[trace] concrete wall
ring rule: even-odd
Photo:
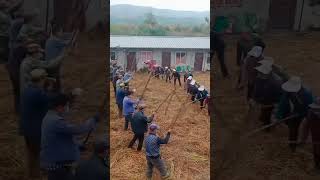
[[[304,6],[302,19],[301,24],[301,30],[303,31],[308,29],[308,27],[312,26],[320,28],[320,5],[315,6],[311,7],[309,4],[309,0],[305,0]],[[294,30],[299,30],[299,23],[301,14],[302,4],[303,0],[297,0],[297,4],[296,15],[295,19]]]
[[[162,65],[162,52],[163,50],[154,49],[154,50],[141,49],[137,50],[128,50],[130,49],[122,50],[124,49],[120,50],[111,49],[111,51],[115,51],[117,55],[118,60],[118,64],[123,66],[125,69],[127,65],[127,60],[126,53],[130,51],[136,52],[137,64],[137,69],[142,69],[140,68],[146,67],[145,66],[142,59],[140,59],[140,52],[143,51],[152,51],[153,53],[153,60],[156,60],[157,64]],[[170,50],[171,52],[171,66],[174,67],[176,63],[176,57],[175,53],[179,51],[186,52],[187,56],[186,59],[186,63],[192,67],[193,68],[194,68],[195,58],[195,54],[196,52],[200,52],[204,53],[204,57],[202,66],[202,70],[204,71],[209,70],[210,64],[207,63],[207,57],[209,57],[209,50],[188,50],[179,49],[175,50]],[[167,51],[169,50],[164,50]]]

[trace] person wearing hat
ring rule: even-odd
[[[210,42],[212,46],[211,47],[210,57],[213,58],[215,53],[217,54],[217,56],[220,66],[223,77],[225,78],[229,77],[229,73],[227,67],[225,63],[225,49],[226,45],[225,44],[223,32],[222,30],[218,30],[218,31],[211,31],[210,34]],[[213,30],[213,28],[211,29]]]
[[[49,110],[45,116],[42,123],[41,132],[41,142],[40,163],[41,167],[47,171],[48,175],[48,180],[68,179],[73,177],[72,168],[72,164],[80,160],[80,147],[79,143],[75,141],[75,136],[87,133],[92,130],[96,128],[96,124],[98,123],[101,118],[101,114],[97,113],[91,118],[81,124],[72,124],[71,120],[67,120],[66,117],[70,110],[70,99],[68,95],[59,93],[51,99],[49,106]]]
[[[202,85],[198,88],[198,92],[196,96],[196,101],[200,101],[200,107],[201,109],[204,108],[204,103],[203,105],[205,98],[206,100],[207,94],[208,96],[208,92],[205,88],[204,85]]]
[[[291,118],[287,120],[287,124],[289,129],[289,145],[292,151],[295,152],[299,133],[299,127],[301,122],[306,116],[310,105],[313,101],[313,97],[311,92],[302,86],[301,78],[296,76],[292,76],[288,81],[284,83],[281,87],[283,91],[280,100],[276,116],[279,120],[280,119],[291,117]]]
[[[198,95],[198,88],[196,84],[196,81],[193,79],[190,84],[189,92],[191,95],[191,101],[193,101],[194,103],[197,93]]]
[[[243,64],[242,65],[241,76],[242,74],[241,81],[242,81],[238,87],[239,88],[241,89],[243,86],[247,86],[247,99],[249,102],[252,98],[254,85],[257,74],[257,72],[255,68],[256,67],[260,64],[257,63],[263,59],[263,48],[259,46],[254,46],[248,53],[248,55]]]
[[[43,28],[36,25],[36,17],[39,16],[40,13],[38,9],[35,9],[26,16],[29,17],[25,19],[25,22],[21,28],[17,37],[18,40],[20,41],[24,41],[27,39],[32,39],[38,44],[42,47],[46,46],[45,45],[45,42],[47,38],[47,36],[45,31]]]
[[[64,54],[62,54],[56,58],[50,61],[44,61],[42,60],[43,54],[43,49],[41,49],[40,45],[33,43],[27,45],[27,55],[26,57],[21,64],[20,69],[20,92],[21,94],[30,81],[30,73],[33,69],[40,68],[46,69],[46,70],[55,68],[59,66],[62,61],[64,57]]]
[[[167,179],[170,175],[170,174],[165,166],[165,164],[162,158],[161,159],[160,149],[160,145],[168,143],[170,138],[171,130],[168,131],[165,138],[160,138],[157,134],[157,130],[159,130],[159,126],[155,124],[151,124],[149,127],[149,131],[148,135],[145,140],[146,154],[147,165],[147,169],[146,176],[147,174],[147,179],[150,180],[152,179],[153,169],[154,167],[159,170],[162,179]]]
[[[109,169],[109,162],[108,158],[109,154],[108,152],[109,148],[109,143],[106,136],[102,138],[96,140],[94,144],[94,151],[92,154],[90,159],[82,160],[79,162],[75,170],[75,174],[74,179],[79,180],[110,180]]]
[[[166,81],[167,83],[169,79],[169,83],[171,83],[171,69],[169,67],[165,67],[165,73]]]
[[[135,100],[133,99],[133,95],[134,91],[128,91],[126,95],[123,100],[123,115],[125,118],[125,124],[124,129],[125,131],[128,130],[129,122],[131,122],[132,116],[134,112],[135,108],[134,107],[139,101],[139,99]]]
[[[131,122],[132,132],[133,130],[134,135],[133,139],[130,142],[128,146],[128,148],[132,148],[136,140],[138,139],[139,142],[138,146],[137,151],[141,151],[144,139],[144,133],[148,132],[147,131],[148,123],[150,123],[152,122],[154,118],[154,114],[153,114],[149,117],[147,117],[144,113],[144,112],[146,105],[143,103],[139,103],[137,107],[137,111],[133,114]]]
[[[313,147],[314,166],[318,173],[319,172],[320,172],[320,131],[319,132],[320,126],[320,97],[317,97],[313,103],[309,105],[309,109],[308,114],[306,118],[306,132],[308,135],[309,131],[311,132]]]
[[[259,104],[261,105],[260,114],[259,118],[263,125],[267,125],[271,123],[271,118],[272,112],[274,108],[274,105],[278,103],[280,99],[281,95],[281,84],[273,78],[272,73],[272,65],[267,63],[259,66],[254,69],[256,69],[258,73],[257,78],[254,85],[253,100]],[[268,131],[271,129],[269,128],[266,130]]]
[[[211,96],[209,92],[208,93],[208,94],[206,98],[204,103],[207,105],[208,110],[208,114],[210,117],[212,110],[212,104],[213,106]]]
[[[123,83],[122,82],[119,86],[118,90],[117,88],[116,99],[116,104],[118,105],[119,117],[120,118],[122,117],[123,107],[123,101],[125,96],[127,96],[128,92],[125,88],[125,84]]]
[[[39,156],[40,152],[41,136],[41,129],[42,121],[46,114],[48,110],[48,97],[44,90],[44,85],[46,80],[47,74],[44,69],[36,69],[31,72],[31,83],[27,87],[21,97],[21,113],[19,127],[20,135],[24,136],[26,146],[27,154],[26,153],[28,171],[28,175],[31,179],[40,177],[40,163]]]
[[[174,79],[174,87],[176,84],[177,79],[181,88],[180,74],[177,70],[176,72],[176,69],[173,69],[172,76],[173,81]]]

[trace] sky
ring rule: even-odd
[[[210,11],[210,0],[110,0],[110,5],[121,4],[126,4],[142,6],[150,6],[154,8],[163,9],[181,10],[188,11]]]

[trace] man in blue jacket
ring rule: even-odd
[[[36,69],[31,72],[31,84],[28,85],[23,94],[21,100],[22,98],[21,104],[20,133],[24,136],[26,144],[27,153],[28,171],[28,175],[31,179],[40,177],[40,163],[39,156],[40,152],[41,134],[41,129],[42,121],[46,114],[48,110],[48,99],[47,95],[43,89],[47,72],[43,69]]]
[[[308,110],[308,106],[313,103],[313,98],[312,93],[302,86],[302,83],[300,77],[292,76],[286,83],[282,84],[283,94],[280,100],[277,115],[277,119],[281,119],[292,116],[292,118],[288,119],[287,124],[289,128],[289,145],[292,151],[295,152],[296,148],[299,129],[302,120],[306,117]]]
[[[57,94],[51,101],[49,110],[43,120],[42,126],[41,149],[40,157],[41,161],[41,167],[48,171],[48,180],[63,180],[68,179],[73,177],[71,169],[72,164],[80,159],[80,147],[78,143],[74,139],[76,135],[80,135],[88,132],[97,126],[96,125],[100,118],[100,114],[96,114],[93,118],[88,119],[85,123],[78,125],[72,124],[64,119],[65,115],[69,112],[69,105],[70,101],[68,96],[63,94]]]
[[[128,91],[127,96],[124,97],[123,102],[123,114],[125,118],[125,125],[124,130],[127,130],[129,125],[129,122],[131,122],[132,116],[134,112],[135,108],[134,106],[139,102],[139,100],[135,100],[133,99],[133,95],[134,91]]]
[[[146,149],[147,169],[147,176],[148,180],[152,180],[153,168],[154,167],[159,170],[160,174],[163,179],[167,179],[170,175],[166,167],[164,162],[161,158],[160,151],[160,145],[163,144],[167,144],[170,138],[170,131],[172,130],[169,130],[165,138],[163,139],[158,136],[156,132],[159,128],[159,126],[155,124],[151,124],[149,127],[149,134],[146,138],[145,143]]]
[[[140,103],[137,108],[138,110],[133,116],[132,118],[131,125],[134,136],[130,143],[129,144],[128,148],[132,148],[133,145],[138,138],[139,142],[137,150],[140,151],[141,151],[144,139],[144,133],[148,132],[147,131],[148,123],[150,123],[153,121],[154,115],[153,113],[151,116],[152,117],[148,117],[144,114],[144,110],[146,106],[145,104]]]
[[[117,88],[116,98],[116,102],[118,106],[119,114],[119,118],[123,117],[122,116],[123,106],[123,100],[125,96],[126,96],[128,92],[125,88],[125,84],[123,83],[122,82],[119,86],[121,87],[118,89]]]

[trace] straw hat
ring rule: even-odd
[[[261,56],[262,54],[262,47],[258,46],[254,46],[248,53],[249,56],[252,56],[256,58]]]
[[[32,70],[30,74],[32,79],[34,80],[38,80],[44,78],[46,78],[48,74],[45,69],[36,69]]]
[[[204,91],[205,88],[204,85],[202,85],[197,89],[200,91]]]
[[[263,64],[259,66],[255,68],[255,69],[261,73],[266,74],[266,75],[271,73],[272,70],[272,66],[268,64]]]
[[[192,80],[190,84],[193,85],[195,85],[196,81],[194,80]]]
[[[313,109],[320,109],[320,97],[317,97],[314,102],[315,103],[310,104],[309,107]]]
[[[301,89],[302,85],[302,81],[300,77],[296,76],[292,76],[294,77],[291,77],[288,81],[283,84],[282,85],[282,89],[287,92],[297,92]]]
[[[192,76],[190,76],[186,79],[191,80],[192,80]]]

